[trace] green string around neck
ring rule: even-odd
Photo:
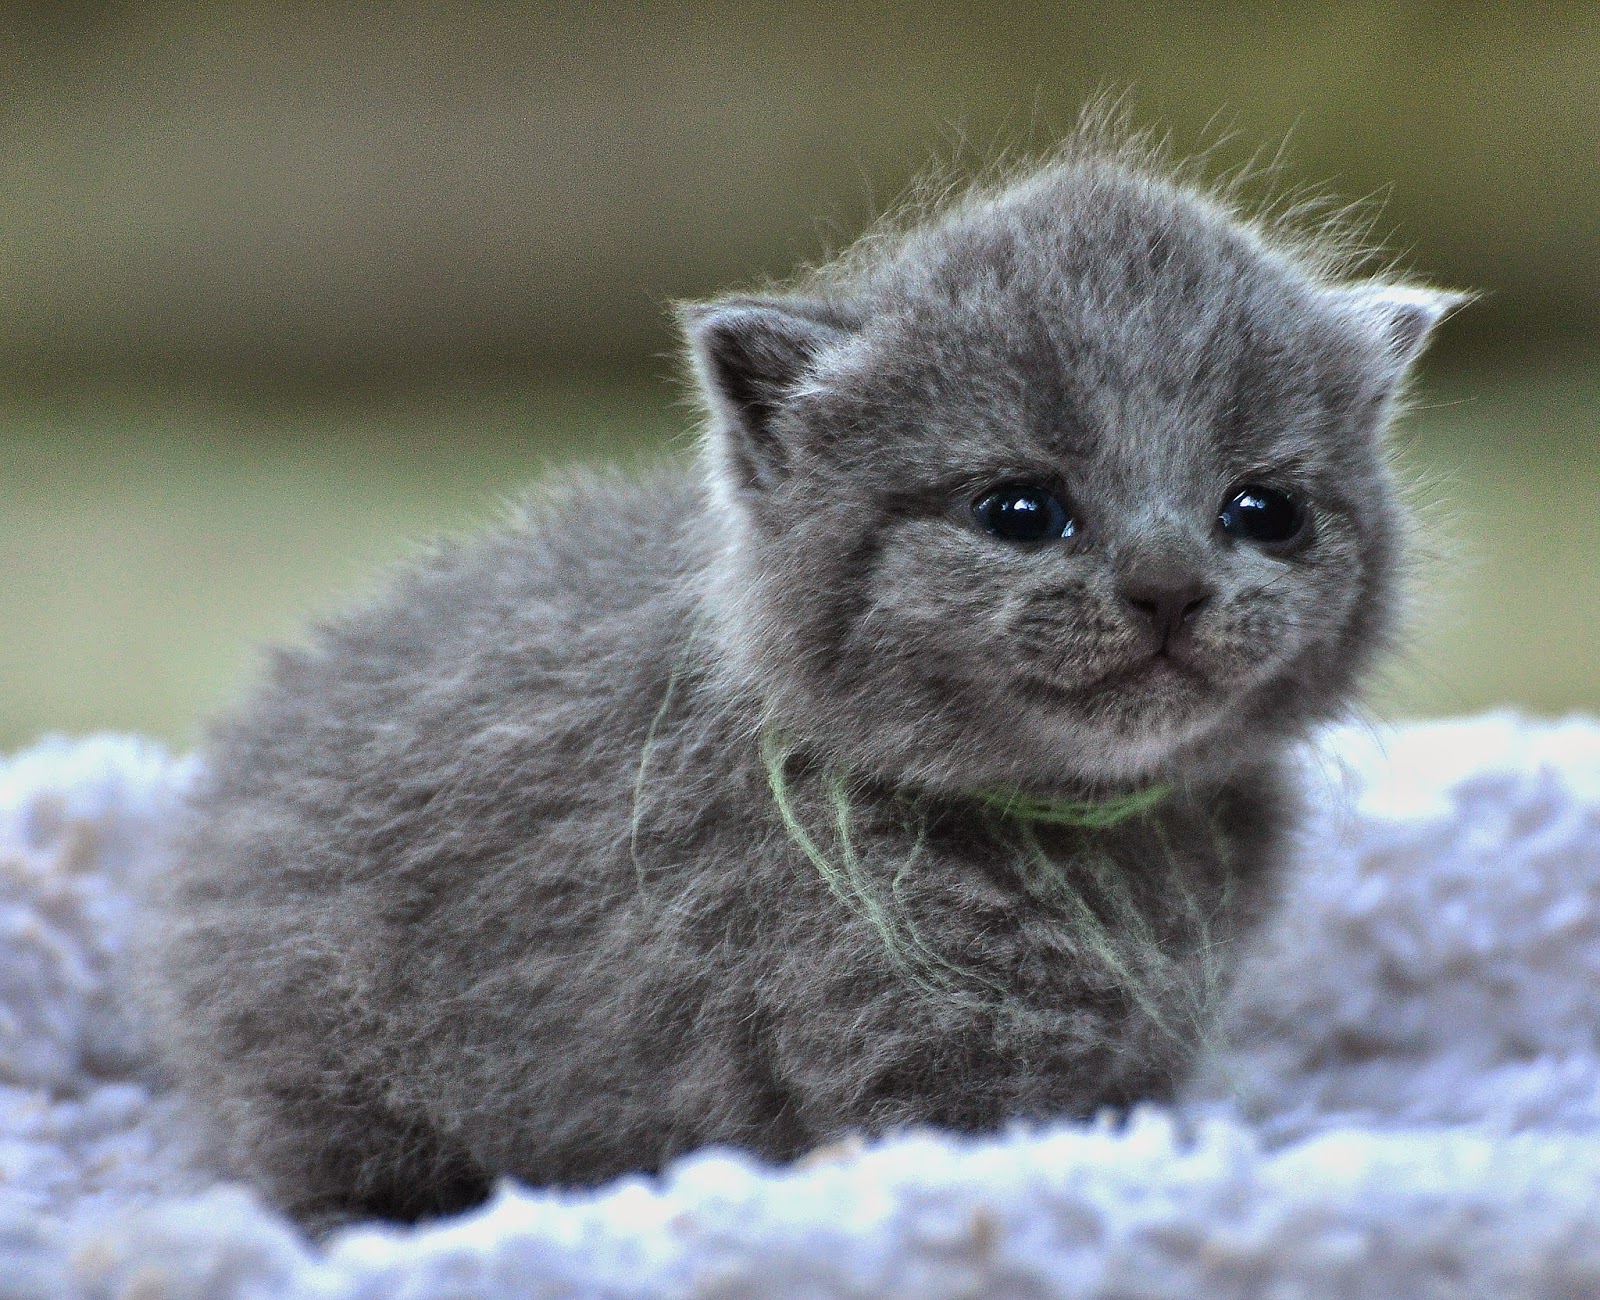
[[[902,881],[921,853],[926,828],[920,828],[909,856],[892,881],[888,899],[878,891],[853,843],[851,796],[848,779],[836,768],[824,774],[824,786],[832,818],[832,834],[837,846],[837,856],[830,855],[806,827],[791,795],[786,768],[795,752],[772,727],[761,728],[760,751],[768,785],[786,832],[838,901],[877,934],[895,970],[927,996],[965,996],[964,986],[975,983],[995,995],[1004,991],[977,973],[965,971],[937,954],[927,945],[901,903]]]
[[[1150,812],[1169,797],[1173,788],[1163,782],[1117,797],[1099,801],[1062,800],[1031,795],[1021,791],[993,788],[972,792],[969,797],[982,806],[1004,818],[1031,825],[1057,826],[1093,830],[1109,829]]]
[[[968,800],[1007,820],[1025,825],[1107,830],[1151,812],[1173,794],[1173,787],[1166,783],[1156,783],[1126,794],[1099,800],[1074,800],[1035,795],[1016,789],[998,786],[969,791],[955,798]],[[768,782],[787,829],[814,863],[817,859],[803,833],[797,834],[798,827],[789,804],[784,766],[800,749],[769,724],[760,728],[760,750]],[[842,772],[830,771],[830,786],[836,789],[847,779]],[[824,870],[825,880],[832,874]]]
[[[1049,826],[1101,831],[1149,814],[1172,794],[1172,786],[1160,784],[1102,801],[1057,800],[992,788],[965,796],[1008,826],[1002,839],[1020,852],[1024,889],[1052,911],[1078,950],[1112,977],[1151,1027],[1186,1049],[1214,1038],[1213,1012],[1220,995],[1232,878],[1228,872],[1220,899],[1210,907],[1195,895],[1160,822],[1151,823],[1167,869],[1166,891],[1192,933],[1198,970],[1190,980],[1179,955],[1169,953],[1131,892],[1131,886],[1099,843],[1086,843],[1073,871],[1046,851],[1037,832]],[[837,900],[877,935],[893,968],[927,998],[1007,1009],[1013,1015],[1029,1014],[999,979],[939,952],[924,939],[904,902],[905,886],[923,850],[927,832],[925,794],[901,801],[917,822],[914,844],[885,891],[852,841],[852,783],[840,768],[822,770],[823,826],[808,828],[790,786],[787,768],[799,747],[772,727],[762,727],[759,737],[761,761],[784,830]],[[1075,876],[1086,874],[1097,902],[1093,905]]]
[[[902,880],[921,850],[927,826],[921,824],[911,858],[897,871],[889,898],[881,895],[852,841],[851,782],[843,771],[833,767],[821,773],[831,819],[832,853],[803,822],[789,783],[787,766],[799,749],[775,728],[764,725],[759,734],[760,752],[768,786],[786,834],[837,899],[878,934],[894,966],[926,992],[956,993],[964,984],[986,986],[986,993],[1003,993],[993,982],[937,955],[923,940],[901,904]],[[1044,854],[1034,833],[1041,826],[1071,827],[1094,831],[1111,828],[1154,810],[1172,792],[1169,786],[1159,785],[1100,802],[1057,800],[990,788],[966,796],[984,809],[1013,825],[1036,859],[1057,876],[1061,872]],[[1114,959],[1111,936],[1100,933],[1091,909],[1067,886],[1074,907],[1068,912],[1081,939],[1100,940],[1091,944],[1120,976],[1125,973]]]

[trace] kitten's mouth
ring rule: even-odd
[[[1185,712],[1208,705],[1217,684],[1192,654],[1167,650],[1147,651],[1127,657],[1094,677],[1070,684],[1042,676],[1031,678],[1034,686],[1056,701],[1064,695],[1077,707],[1096,714],[1118,699],[1139,712],[1152,708]]]
[[[1114,669],[1102,677],[1095,685],[1100,688],[1136,687],[1142,686],[1170,688],[1180,686],[1194,687],[1208,684],[1209,678],[1194,661],[1193,656],[1185,653],[1174,653],[1169,649],[1162,649]]]

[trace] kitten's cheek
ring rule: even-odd
[[[1260,613],[1244,615],[1216,623],[1203,646],[1213,678],[1224,691],[1237,695],[1255,688],[1294,660],[1303,652],[1307,642],[1305,628],[1312,622],[1314,611],[1277,608],[1270,617]]]

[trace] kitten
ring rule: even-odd
[[[314,1227],[368,1214],[412,1218],[469,1206],[505,1173],[534,1184],[590,1184],[716,1142],[784,1160],[842,1134],[930,1123],[973,1132],[1170,1096],[1196,1055],[1237,944],[1271,907],[1294,807],[1283,754],[1310,726],[1339,712],[1391,629],[1403,525],[1380,443],[1406,369],[1455,296],[1386,280],[1350,281],[1354,255],[1176,181],[1139,148],[1083,136],[1044,167],[877,234],[785,291],[685,307],[681,319],[709,419],[696,469],[571,481],[484,538],[441,547],[395,579],[385,596],[320,628],[309,647],[278,653],[268,683],[214,735],[155,925],[157,1002],[173,1063],[237,1168]]]

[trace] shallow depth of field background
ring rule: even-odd
[[[508,6],[11,5],[0,9],[0,750],[53,730],[133,729],[189,745],[201,719],[248,682],[259,643],[292,635],[420,538],[494,516],[499,499],[554,465],[671,455],[689,421],[674,383],[666,303],[783,272],[848,238],[933,158],[982,159],[1000,145],[1045,146],[1098,88],[1127,87],[1137,120],[1169,129],[1180,152],[1211,146],[1218,169],[1288,141],[1285,178],[1376,203],[1378,232],[1423,276],[1487,296],[1444,328],[1399,439],[1430,529],[1413,648],[1383,681],[1377,709],[1386,716],[1457,713],[1505,703],[1548,714],[1600,704],[1600,5],[1376,4],[1076,6],[1025,2],[1006,5],[683,4]]]

